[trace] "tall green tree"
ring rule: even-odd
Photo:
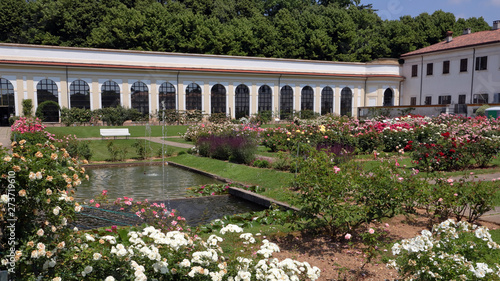
[[[491,28],[489,24],[485,21],[483,17],[475,18],[477,17],[472,17],[467,19],[461,18],[460,18],[454,23],[453,27],[454,35],[457,36],[462,34],[465,29],[470,28],[471,28],[471,32],[477,32],[481,31],[490,30]]]
[[[132,8],[128,8],[125,4],[120,4],[115,7],[110,8],[108,13],[103,19],[99,26],[93,30],[89,39],[89,43],[91,46],[103,48],[126,49],[144,50],[145,41],[144,26],[146,18],[139,10]]]
[[[32,39],[30,43],[41,44],[47,43],[65,46],[88,46],[87,41],[93,30],[99,26],[107,12],[105,5],[101,1],[95,0],[59,0],[55,1],[45,0],[29,1],[29,9],[31,16],[31,26],[29,33],[28,40]]]
[[[300,59],[305,57],[305,49],[304,45],[305,35],[298,19],[299,12],[297,10],[291,11],[285,8],[279,11],[274,18],[274,22],[276,29],[278,33],[278,43],[277,47],[278,53],[277,52],[278,57],[291,58],[295,58]]]
[[[0,3],[0,42],[25,43],[23,35],[27,27],[26,24],[26,20],[28,16],[28,11],[27,2],[24,0],[2,0]]]

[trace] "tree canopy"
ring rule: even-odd
[[[382,20],[371,5],[360,5],[360,0],[148,0],[1,0],[0,4],[0,42],[67,46],[210,54],[273,57],[277,58],[308,59],[334,61],[366,61],[389,57],[398,58],[401,54],[442,41],[449,29],[460,35],[465,28],[471,28],[473,32],[490,29],[489,25],[481,18],[457,19],[453,14],[439,10],[431,14],[423,13],[415,17],[404,16],[397,20]]]

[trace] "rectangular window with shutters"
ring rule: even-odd
[[[411,97],[410,101],[410,105],[416,105],[417,103],[417,98],[415,97]]]
[[[413,77],[417,77],[418,75],[418,65],[412,65],[412,72],[411,76]]]
[[[485,94],[475,94],[473,97],[473,103],[476,104],[488,104],[488,95],[487,93]]]
[[[461,59],[460,62],[460,72],[467,72],[467,68],[468,60],[466,57],[465,59]]]
[[[427,74],[428,76],[433,75],[433,63],[428,63],[427,66]]]
[[[442,105],[451,104],[451,95],[446,95],[444,96],[439,96],[438,100],[438,104]]]
[[[450,61],[443,61],[443,72],[441,73],[445,74],[448,74],[450,71]]]
[[[465,104],[466,102],[466,95],[459,95],[458,103],[461,104]]]
[[[426,96],[425,99],[425,105],[431,105],[432,103],[432,96]]]
[[[475,70],[487,70],[487,56],[482,56],[484,57],[477,57],[476,60]]]

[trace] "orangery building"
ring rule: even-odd
[[[20,115],[23,99],[31,99],[35,108],[41,103],[48,100],[56,101],[61,108],[87,108],[91,110],[119,105],[128,108],[134,108],[153,117],[160,109],[199,110],[206,114],[225,113],[232,118],[239,118],[263,111],[272,111],[276,119],[294,111],[310,110],[322,114],[330,113],[356,116],[359,107],[399,105],[403,79],[401,67],[396,59],[379,60],[366,63],[353,63],[228,56],[171,53],[28,45],[1,43],[0,48],[0,117],[3,126],[10,115]],[[46,121],[58,122],[57,118]]]

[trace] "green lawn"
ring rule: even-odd
[[[58,127],[47,127],[46,130],[53,134],[60,135],[69,135],[67,134],[75,135],[79,138],[83,138],[100,137],[100,129],[123,128],[128,128],[131,135],[131,137],[143,137],[147,135],[146,132],[146,126],[142,125],[140,126],[124,126],[120,127],[106,126],[80,126]],[[187,131],[188,125],[166,125],[166,136],[179,136],[179,134],[183,134]],[[151,126],[151,137],[159,137],[163,136],[162,131],[162,126]]]
[[[117,149],[123,150],[127,151],[125,159],[137,159],[138,155],[134,146],[133,145],[138,141],[145,142],[146,150],[152,150],[152,156],[157,157],[162,146],[161,144],[143,140],[125,139],[119,139],[115,140],[99,140],[89,141],[89,145],[92,152],[93,152],[92,156],[91,161],[110,161],[110,154],[107,147],[108,143],[112,141]],[[186,149],[170,146],[165,146],[167,154],[171,154],[175,155],[180,151],[185,151]]]
[[[243,184],[250,185],[257,185],[265,188],[266,190],[262,195],[284,202],[290,203],[291,192],[287,191],[286,187],[290,186],[293,179],[294,175],[290,173],[282,172],[270,169],[264,169],[258,168],[226,162],[204,157],[198,157],[186,154],[169,158],[168,161],[177,163],[214,174],[218,175],[224,178],[230,179]]]

